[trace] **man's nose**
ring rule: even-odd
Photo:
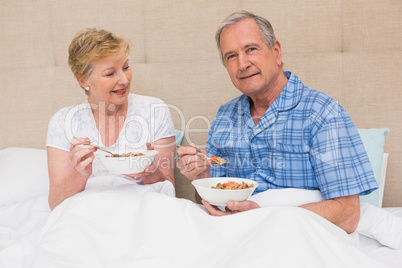
[[[246,70],[251,64],[249,60],[247,55],[242,53],[240,55],[239,53],[238,59],[239,69],[242,70]]]

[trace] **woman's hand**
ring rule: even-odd
[[[51,209],[53,209],[67,198],[72,196],[79,192],[83,191],[86,187],[88,179],[92,173],[92,164],[94,157],[93,152],[97,150],[89,145],[90,141],[88,138],[73,138],[70,148],[70,152],[51,147],[47,147],[47,153],[49,176],[49,205]]]
[[[177,166],[182,174],[190,180],[194,180],[202,178],[210,177],[210,163],[207,159],[196,154],[197,152],[201,152],[205,154],[207,152],[198,148],[193,144],[188,145],[190,146],[184,147],[180,147],[177,152],[179,157],[179,161],[177,162]]]
[[[154,160],[148,167],[146,167],[144,171],[140,173],[130,174],[125,174],[125,176],[127,176],[136,180],[142,180],[144,184],[151,184],[159,181],[166,180],[164,179],[160,179],[164,177],[164,175],[159,169]],[[154,150],[154,148],[152,144],[148,142],[147,141],[146,147],[147,145],[147,150]]]
[[[94,153],[97,149],[91,146],[90,145],[90,138],[73,138],[71,142],[69,157],[75,168],[77,172],[84,176],[89,178],[92,173],[92,163],[95,157]]]

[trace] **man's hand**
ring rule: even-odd
[[[222,216],[234,214],[240,212],[251,210],[256,208],[260,208],[260,206],[256,203],[252,201],[247,200],[245,201],[228,201],[226,209],[226,211],[222,211],[216,207],[211,205],[210,203],[204,200],[201,201],[201,202],[209,213],[213,216]]]
[[[196,155],[197,151],[206,154],[206,152],[196,147],[195,145],[191,144],[190,146],[184,147],[180,147],[177,152],[179,157],[179,161],[177,162],[177,166],[180,170],[180,172],[190,180],[194,180],[202,178],[210,177],[210,164],[208,160],[200,156]]]

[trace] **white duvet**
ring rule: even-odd
[[[159,183],[150,186],[138,185],[120,178],[105,177],[93,179],[85,191],[66,200],[50,213],[45,196],[6,207],[0,208],[0,267],[111,267],[115,268],[126,267],[383,267],[356,248],[355,239],[337,227],[311,212],[294,206],[281,206],[275,205],[229,216],[219,217],[210,216],[202,207],[188,200],[175,198],[173,186],[169,182]]]

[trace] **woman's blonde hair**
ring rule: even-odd
[[[73,74],[79,76],[80,79],[84,81],[88,80],[92,71],[92,65],[95,61],[106,58],[106,57],[123,52],[128,56],[130,49],[130,44],[128,40],[114,35],[109,31],[101,29],[100,30],[93,28],[88,28],[78,32],[74,37],[69,47],[69,52],[68,63]]]

